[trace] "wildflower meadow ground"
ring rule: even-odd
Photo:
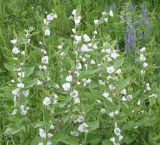
[[[0,0],[0,107],[0,145],[160,145],[160,44],[160,0],[50,0]]]

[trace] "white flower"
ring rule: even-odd
[[[149,96],[150,98],[154,97],[157,98],[157,95],[155,94],[153,94]]]
[[[103,19],[105,20],[103,21],[108,22],[108,17]]]
[[[51,138],[53,135],[54,134],[48,133],[48,138]]]
[[[121,69],[117,69],[116,73],[119,75],[121,74]]]
[[[140,54],[140,61],[144,62],[145,60],[146,62],[146,59],[144,55],[142,54]]]
[[[16,45],[17,43],[17,39],[14,39],[10,41],[13,45]]]
[[[115,52],[113,52],[112,54],[111,52],[111,57],[115,59],[119,56],[119,54]]]
[[[82,53],[83,52],[87,52],[90,51],[87,45],[85,44],[83,44],[81,48]]]
[[[96,35],[99,33],[95,30],[94,33]]]
[[[112,18],[113,16],[113,11],[111,10],[110,9],[109,14]]]
[[[19,48],[15,47],[13,47],[12,52],[13,54],[17,54],[21,52],[20,51]]]
[[[89,36],[86,34],[85,35],[84,33],[83,38],[85,42],[89,42],[91,40]]]
[[[54,129],[55,127],[52,123],[50,126],[50,129]]]
[[[27,114],[27,110],[21,110],[21,115],[23,115],[23,116]]]
[[[121,132],[121,130],[120,129],[116,127],[114,130],[115,135],[120,136]]]
[[[76,29],[74,28],[73,27],[72,31],[75,35],[76,32]]]
[[[94,20],[95,25],[99,24],[100,20]]]
[[[145,70],[141,70],[141,74],[145,74]]]
[[[25,72],[20,72],[19,71],[18,76],[24,78],[25,76]]]
[[[79,24],[81,20],[81,16],[77,16],[79,17],[75,17],[74,20],[74,21],[77,26]]]
[[[78,129],[81,133],[82,132],[88,133],[88,125],[85,123],[81,123],[83,124],[79,125]]]
[[[97,103],[101,104],[101,101],[100,100],[96,100]]]
[[[79,104],[80,103],[80,99],[78,97],[74,99],[75,104]]]
[[[103,107],[100,112],[102,113],[106,113],[106,111]]]
[[[42,85],[43,84],[42,81],[37,80],[37,85]]]
[[[127,92],[126,89],[122,89],[120,93],[126,95]]]
[[[63,45],[58,45],[58,49],[62,49],[63,47]]]
[[[117,110],[113,113],[116,115],[120,114],[119,113],[119,110]]]
[[[146,48],[144,47],[140,49],[140,52],[145,52]]]
[[[29,90],[27,90],[23,92],[23,94],[26,98],[29,94]]]
[[[38,145],[45,145],[42,143],[38,143]]]
[[[110,138],[110,141],[114,143],[115,143],[115,137],[111,137],[113,138]]]
[[[47,20],[50,21],[51,21],[55,18],[57,18],[57,15],[54,13],[50,13],[52,14],[47,15]]]
[[[131,99],[133,98],[131,94],[125,97],[129,100],[133,100]]]
[[[43,19],[44,24],[47,25],[48,25],[50,21],[46,20],[48,19]]]
[[[112,58],[108,57],[107,56],[107,61],[110,62],[112,61]]]
[[[42,63],[44,64],[48,64],[48,56],[44,56],[43,58],[42,56]]]
[[[46,97],[45,99],[44,97],[43,104],[47,106],[51,103],[51,101],[49,97]]]
[[[124,95],[121,99],[122,101],[126,102],[127,100]]]
[[[75,9],[72,11],[72,15],[75,16],[77,12]]]
[[[66,77],[66,81],[71,82],[72,82],[72,75],[70,75]]]
[[[44,35],[46,36],[50,36],[50,30],[51,29],[47,28],[46,27]]]
[[[113,102],[111,97],[109,97],[106,99],[110,102]]]
[[[102,95],[103,97],[108,98],[109,94],[110,93],[104,92]]]
[[[91,62],[91,64],[95,64],[96,63],[95,60],[92,59]]]
[[[71,97],[76,98],[78,97],[78,91],[77,90],[73,90],[70,94]]]
[[[123,137],[121,134],[119,137],[119,141],[120,141],[124,138]]]
[[[87,59],[84,57],[82,59],[83,62],[86,62]]]
[[[79,133],[76,131],[72,131],[71,130],[70,135],[75,136],[79,136]]]
[[[46,54],[47,53],[45,49],[41,49],[41,53]]]
[[[151,90],[149,83],[147,83],[146,86],[146,90],[149,91]]]
[[[141,104],[141,100],[140,99],[137,103],[137,105],[140,105]]]
[[[52,145],[52,142],[51,141],[47,141],[47,144],[45,145]]]
[[[69,90],[71,86],[70,83],[64,83],[62,86],[65,91],[68,91]]]
[[[11,113],[11,115],[16,115],[16,114],[18,110],[16,109],[12,111],[14,112]]]
[[[75,122],[79,122],[79,123],[84,121],[84,118],[81,114]]]
[[[108,68],[107,66],[107,72],[111,74],[114,72],[114,67],[113,66],[109,66]]]
[[[143,67],[145,68],[149,65],[147,63],[143,63]]]
[[[96,43],[94,43],[93,46],[94,49],[98,49],[98,47]]]
[[[21,83],[17,84],[17,87],[22,88],[24,88],[24,83]]]
[[[82,69],[82,64],[79,62],[77,62],[76,65],[76,69],[78,70]]]
[[[47,70],[47,66],[43,65],[42,68],[42,70],[46,71]]]
[[[115,113],[114,115],[114,112],[110,112],[108,115],[111,117],[114,117]]]
[[[109,54],[111,53],[111,48],[108,48],[104,51]]]
[[[13,90],[12,89],[12,94],[16,96],[17,96],[20,90],[21,89],[17,88]]]
[[[81,36],[75,35],[77,36],[74,36],[75,39],[77,44],[81,42]]]
[[[22,51],[21,53],[24,57],[25,55],[25,51]]]
[[[23,105],[20,106],[21,112],[22,115],[26,115],[28,110],[29,110],[29,107],[24,108],[26,107]]]
[[[12,79],[11,82],[14,83],[16,81]]]
[[[101,85],[105,85],[105,82],[103,80],[99,80],[99,84]]]
[[[110,90],[114,90],[116,88],[111,84],[110,83],[109,88]]]
[[[39,128],[39,134],[41,138],[46,138],[46,132],[43,130],[45,129]]]
[[[109,76],[107,76],[107,80],[113,80],[113,77]]]

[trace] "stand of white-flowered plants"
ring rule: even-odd
[[[123,72],[120,68],[124,60],[117,50],[114,49],[116,43],[111,41],[108,36],[100,40],[97,38],[99,25],[104,23],[108,23],[108,18],[113,17],[113,13],[110,9],[109,13],[103,11],[101,19],[94,20],[95,29],[93,32],[93,36],[91,37],[86,34],[82,34],[81,29],[80,31],[81,17],[78,10],[73,10],[74,28],[72,29],[73,35],[71,36],[73,39],[73,48],[74,61],[73,59],[71,68],[63,68],[61,70],[61,78],[65,78],[62,84],[57,85],[57,87],[65,97],[69,100],[64,106],[65,108],[63,114],[70,114],[67,124],[69,125],[66,134],[77,137],[79,140],[79,144],[83,145],[87,145],[87,138],[90,132],[91,132],[95,129],[100,129],[101,123],[103,124],[110,120],[108,124],[112,131],[108,134],[113,134],[108,139],[115,145],[120,145],[123,139],[123,130],[119,129],[124,125],[119,122],[117,117],[122,109],[123,104],[133,100],[132,92],[127,91],[127,87],[129,86],[129,82],[122,84],[124,77]],[[50,31],[49,26],[50,22],[57,18],[57,16],[54,11],[53,13],[47,15],[47,17],[44,21],[44,25],[43,40],[39,42],[41,58],[41,63],[39,66],[39,71],[36,82],[37,87],[43,90],[42,96],[43,100],[42,99],[43,110],[48,110],[43,113],[43,117],[44,126],[39,128],[39,137],[41,138],[38,145],[51,145],[54,141],[54,133],[62,129],[56,126],[55,118],[53,118],[54,114],[59,114],[54,107],[59,103],[59,97],[50,87],[50,80],[48,69],[49,60],[49,56],[47,50],[47,45],[45,39],[50,36]],[[25,116],[30,109],[27,98],[30,94],[28,89],[26,88],[24,80],[27,75],[25,72],[25,63],[27,60],[27,47],[30,42],[30,34],[32,30],[27,30],[25,40],[20,44],[18,39],[11,40],[13,47],[12,52],[14,56],[15,68],[16,78],[18,78],[11,81],[14,85],[14,89],[12,91],[14,98],[14,111],[10,114]],[[141,71],[142,77],[144,76],[148,65],[145,58],[146,49],[143,47],[140,51],[140,61],[143,67]],[[58,51],[61,51],[60,56],[65,59],[66,56],[63,43],[58,46]],[[146,83],[144,93],[151,90],[149,83]],[[95,107],[94,111],[89,112],[88,106],[93,106]],[[20,50],[19,46],[24,45],[25,47],[24,51]],[[65,72],[68,69],[68,75],[64,76],[63,71]],[[64,120],[59,116],[58,118],[61,123]],[[141,101],[139,98],[137,105],[141,105]],[[153,93],[150,97],[157,97]],[[47,118],[45,118],[46,112],[48,113]],[[144,109],[140,112],[143,113]],[[104,123],[100,121],[102,119]]]

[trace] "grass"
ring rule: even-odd
[[[51,141],[55,145],[67,144],[72,145],[82,144],[85,145],[111,145],[110,137],[115,137],[117,143],[124,145],[158,145],[160,141],[160,128],[159,124],[160,106],[159,92],[160,82],[160,77],[159,73],[160,69],[159,51],[160,47],[159,43],[160,41],[160,17],[160,4],[159,0],[144,1],[118,0],[100,0],[96,1],[92,0],[28,0],[0,0],[0,83],[0,145],[38,145],[41,141],[46,145],[47,141]],[[30,95],[26,98],[20,96],[16,107],[19,108],[23,104],[30,108],[27,114],[23,116],[20,112],[16,116],[10,115],[14,109],[14,104],[12,90],[16,88],[16,84],[10,82],[18,77],[16,72],[11,69],[23,61],[25,62],[24,70],[28,76],[24,78],[25,86],[24,90],[30,90]],[[93,52],[87,52],[90,58],[80,52],[80,45],[73,44],[72,29],[74,25],[73,17],[71,17],[73,9],[77,9],[82,17],[80,26],[77,29],[77,35],[87,34],[93,39],[93,31],[97,28],[98,34],[93,42],[97,42],[98,49]],[[74,90],[78,90],[81,102],[80,105],[75,105],[73,98],[70,97],[70,93],[63,90],[62,85],[66,82],[65,78],[70,74],[69,70],[75,79],[71,84]],[[128,29],[136,23],[136,48],[131,48],[131,53],[126,53],[125,48],[125,35]],[[100,53],[103,48],[115,48],[118,43],[120,50],[118,60],[109,62],[103,60],[104,54]],[[53,9],[59,17],[49,24],[51,35],[46,38],[43,33],[43,19],[46,18],[46,12],[50,13]],[[19,39],[18,46],[22,50],[26,50],[27,55],[25,59],[19,55],[18,62],[12,58],[16,56],[12,52],[12,45],[9,41],[15,38]],[[121,68],[122,72],[117,81],[108,81],[106,73],[106,66],[113,65],[116,69]],[[70,131],[77,130],[82,123],[74,123],[81,114],[85,118],[83,122],[87,123],[89,132],[87,133],[80,132],[78,137],[70,135]],[[49,57],[48,72],[39,71],[42,55],[39,48],[45,48]],[[142,47],[146,47],[145,55],[147,59],[148,67],[145,75],[141,75],[142,65],[139,59],[140,52],[135,50]],[[108,23],[95,27],[94,20],[100,18],[103,11],[109,12],[112,7],[114,16],[108,16]],[[43,103],[44,98],[48,96],[55,99],[54,93],[58,95],[58,105],[45,106]],[[120,92],[123,88],[127,90],[127,95],[132,94],[134,99],[129,102],[120,101],[122,97]],[[81,61],[83,67],[79,71],[80,77],[76,76],[75,68],[76,60],[81,59],[80,55],[88,61]],[[53,137],[43,139],[39,134],[39,128],[43,128],[47,133],[52,133]],[[31,34],[31,43],[26,44],[25,31],[31,27],[33,27]],[[109,92],[112,97],[113,101],[112,105],[101,96],[104,91]],[[118,141],[118,136],[114,132],[116,122],[120,129],[123,137],[122,141]],[[143,15],[142,9],[145,2],[146,12],[146,16],[149,20],[146,25],[143,21],[142,23]],[[118,109],[120,113],[115,117],[110,117],[109,113]],[[144,92],[146,83],[150,83],[151,92]],[[90,79],[93,81],[89,85],[83,86],[85,79]],[[38,79],[43,81],[43,86],[40,87],[36,85]],[[121,23],[120,15],[124,12],[125,22]],[[116,86],[116,90],[109,90],[109,84]],[[107,84],[104,86],[97,83],[101,79]],[[91,65],[90,62],[93,58],[96,62],[96,65]],[[62,50],[57,48],[62,42],[64,46]],[[135,7],[130,11],[129,6],[131,2]],[[149,98],[151,94],[156,94],[157,98]],[[49,129],[50,124],[54,124],[55,129]],[[100,109],[106,109],[107,113],[103,114]],[[44,41],[44,46],[39,44],[39,41]],[[138,100],[141,100],[141,104],[137,106]],[[47,82],[47,75],[51,80]],[[97,100],[103,102],[98,105]],[[129,18],[131,22],[129,26],[128,22]],[[77,51],[79,55],[77,59],[76,52]],[[85,64],[89,67],[85,70]],[[118,76],[114,73],[113,78]],[[80,81],[81,85],[75,84]],[[101,64],[100,68],[97,64]]]

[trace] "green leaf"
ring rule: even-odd
[[[92,70],[85,70],[80,72],[80,78],[86,77],[94,74],[100,71],[102,69],[96,69]]]
[[[95,120],[97,121],[89,122],[87,123],[89,127],[90,132],[91,130],[95,130],[95,129],[99,128],[99,120]]]
[[[62,138],[61,142],[66,143],[64,144],[75,145],[79,145],[79,140],[75,137],[70,136],[66,136]]]
[[[61,140],[65,135],[66,134],[62,131],[58,132],[56,132],[53,137],[53,141],[58,142],[62,141]]]
[[[7,126],[9,127],[5,130],[4,134],[7,135],[14,135],[20,132],[25,130],[25,127],[23,126],[9,125],[11,126]]]
[[[122,58],[117,59],[114,64],[114,68],[117,69],[123,65],[124,61],[124,57],[120,57]]]
[[[131,78],[126,78],[128,79],[122,80],[119,82],[118,81],[117,88],[119,91],[123,89],[128,85],[129,85],[130,79]]]
[[[4,63],[4,67],[8,70],[10,71],[14,71],[14,65],[10,64]]]
[[[52,137],[53,141],[58,142],[62,142],[66,144],[73,145],[79,145],[79,141],[76,137],[65,135],[66,134],[62,131],[58,132],[56,132],[53,137],[53,139]]]
[[[33,87],[37,82],[38,79],[36,78],[26,83],[25,86],[27,88]]]
[[[31,75],[34,71],[34,67],[27,67],[29,68],[25,68],[25,76],[27,76]]]
[[[111,141],[107,139],[106,139],[102,141],[102,145],[112,145]]]
[[[100,141],[101,139],[100,133],[94,132],[93,133],[89,133],[87,137],[87,144],[97,145]]]
[[[43,142],[43,141],[40,137],[36,136],[35,137],[31,142],[31,145],[36,145],[41,142]]]

